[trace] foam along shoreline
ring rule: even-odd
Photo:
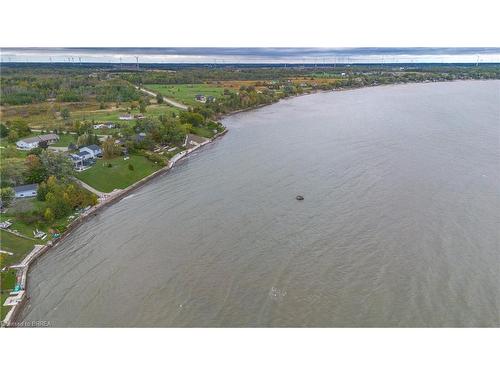
[[[28,273],[31,265],[52,247],[56,247],[62,241],[73,231],[89,219],[96,215],[97,212],[119,201],[151,180],[167,172],[179,161],[195,151],[219,138],[227,133],[228,129],[226,129],[222,132],[217,134],[212,138],[189,149],[176,154],[173,158],[169,160],[168,165],[136,182],[130,186],[126,188],[107,195],[101,199],[99,203],[83,213],[68,225],[67,230],[58,238],[45,245],[36,245],[30,253],[18,264],[10,267],[18,269],[16,277],[17,283],[21,288],[17,291],[11,293],[12,301],[11,308],[1,323],[1,327],[19,327],[24,325],[16,321],[23,307],[28,299]]]

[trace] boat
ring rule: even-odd
[[[296,197],[296,201],[297,200],[301,201],[305,199],[304,198],[302,195],[297,195]]]

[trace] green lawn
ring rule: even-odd
[[[101,192],[110,192],[116,189],[122,189],[147,176],[162,167],[154,163],[142,156],[132,154],[128,160],[123,160],[123,157],[119,157],[109,160],[100,159],[94,166],[76,175],[78,178]],[[134,170],[131,171],[127,165],[133,164]],[[112,166],[111,168],[107,167],[109,162]]]
[[[22,260],[26,254],[30,252],[37,243],[35,240],[31,240],[21,237],[15,235],[1,229],[0,234],[0,241],[2,250],[7,251],[14,253],[13,255],[3,254],[1,256],[2,262],[1,266],[14,264]]]
[[[76,139],[74,134],[58,134],[60,139],[59,140],[59,141],[50,145],[50,146],[61,147],[66,147],[71,143],[77,144],[76,143]]]
[[[194,127],[191,129],[191,133],[195,134],[202,137],[208,138],[212,138],[215,134],[212,130],[205,128],[198,128]]]
[[[2,321],[7,314],[11,307],[4,307],[3,305],[6,299],[9,297],[10,291],[14,289],[16,282],[16,270],[10,269],[0,273],[1,278],[0,282],[1,290],[1,303],[0,307],[1,313],[0,313]]]
[[[217,98],[223,97],[224,87],[219,87],[207,84],[178,84],[172,85],[154,84],[145,85],[145,88],[156,93],[161,93],[165,97],[174,99],[188,105],[201,104],[195,100],[195,94],[202,94],[206,96],[213,96]]]
[[[4,307],[3,305],[5,301],[9,296],[9,292],[1,292],[1,297],[0,314],[2,322],[3,320],[7,314],[11,307]]]
[[[1,289],[1,301],[0,310],[1,320],[3,320],[7,314],[11,307],[4,307],[3,305],[5,301],[9,296],[11,290],[14,289],[16,282],[16,271],[12,269],[8,270],[0,273],[1,279],[0,283]]]
[[[24,199],[16,199],[11,205],[1,216],[2,221],[9,219],[12,223],[9,229],[15,230],[24,235],[29,237],[33,237],[33,231],[36,229],[49,233],[49,229],[57,226],[66,225],[69,223],[68,217],[60,218],[49,224],[44,222],[27,224],[16,217],[16,214],[22,212],[27,212],[35,210],[43,213],[46,207],[46,203],[38,200],[35,198],[26,198]],[[48,235],[45,240],[37,239],[36,242],[42,245],[52,238]],[[67,216],[74,215],[73,213]]]

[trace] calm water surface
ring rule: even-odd
[[[48,320],[54,326],[227,326],[231,327],[284,326],[334,327],[355,326],[500,326],[500,144],[500,80],[392,86],[313,95],[288,100],[251,112],[238,114],[224,121],[231,131],[224,137],[178,165],[173,170],[88,221],[36,263],[29,275],[30,299],[22,318],[27,321]],[[297,193],[306,196],[304,201],[295,200]]]

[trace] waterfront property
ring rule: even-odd
[[[73,163],[74,167],[78,172],[94,164],[96,159],[102,157],[102,150],[99,146],[95,145],[89,145],[79,149],[79,152],[68,155]]]
[[[137,155],[131,155],[126,158],[122,157],[118,157],[108,160],[99,159],[93,167],[85,170],[78,174],[79,179],[96,189],[102,192],[108,193],[116,189],[123,189],[151,174],[163,166],[155,163],[143,156]],[[131,169],[129,165],[133,166]]]
[[[38,184],[30,184],[28,185],[24,185],[18,186],[14,186],[15,198],[22,198],[33,197],[37,195]]]
[[[80,148],[81,153],[82,152],[86,152],[90,154],[91,154],[92,158],[96,159],[94,158],[102,157],[102,149],[98,146],[94,144]]]
[[[20,139],[16,144],[17,148],[23,150],[30,150],[39,147],[41,142],[45,142],[49,145],[55,143],[60,140],[58,134],[43,134],[38,136]]]

